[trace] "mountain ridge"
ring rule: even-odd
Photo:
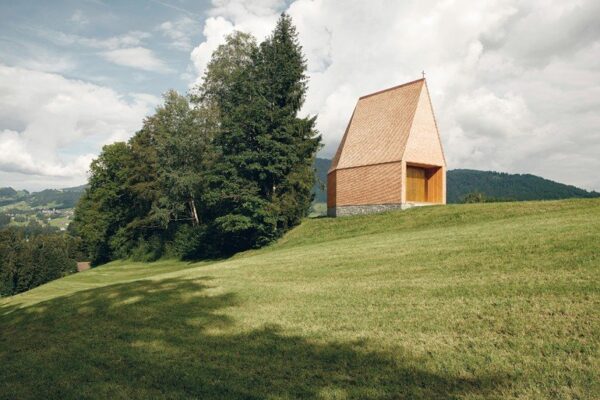
[[[502,172],[467,169],[455,169],[447,171],[447,203],[461,203],[468,194],[475,193],[482,193],[485,198],[494,201],[554,200],[572,198],[591,198],[600,197],[600,193],[583,189],[575,186],[558,182],[531,174],[513,174]],[[0,187],[0,207],[25,200],[33,206],[37,206],[54,202],[58,208],[73,208],[88,185],[79,186],[60,189],[45,189],[37,192],[19,191],[11,187]],[[326,203],[327,173],[332,160],[324,158],[316,158],[314,165],[317,179],[313,188],[315,195],[314,203]]]
[[[46,189],[35,192],[29,192],[25,190],[18,191],[11,187],[0,187],[0,206],[6,206],[24,201],[32,207],[38,207],[50,204],[54,204],[54,208],[73,208],[88,185],[83,185],[79,186],[60,189]]]
[[[480,193],[489,200],[496,201],[555,200],[573,198],[591,198],[600,197],[600,193],[579,188],[573,185],[561,183],[531,174],[513,174],[502,172],[467,169],[455,169],[447,171],[447,203],[461,203],[468,194],[475,193]],[[315,163],[317,182],[314,187],[315,203],[326,202],[327,171],[332,160],[321,158],[316,158]]]

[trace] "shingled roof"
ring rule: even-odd
[[[421,93],[423,89],[427,90],[424,78],[364,96],[360,97],[347,127],[341,143],[331,165],[330,171],[346,168],[400,161],[403,156]]]

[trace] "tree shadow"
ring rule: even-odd
[[[0,309],[0,398],[200,398],[204,399],[321,398],[401,399],[430,398],[456,398],[468,395],[495,394],[506,378],[486,376],[470,379],[429,372],[419,367],[419,360],[405,354],[365,351],[365,343],[317,343],[298,336],[288,335],[276,325],[246,331],[225,314],[227,308],[237,306],[239,301],[234,293],[223,293],[210,285],[210,277],[199,280],[138,281],[83,291],[18,310]]]

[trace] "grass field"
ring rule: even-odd
[[[59,228],[67,228],[70,222],[70,217],[66,216],[62,216],[64,217],[55,218],[51,219],[48,223],[48,225],[53,226]]]
[[[64,278],[0,302],[0,398],[114,398],[289,399],[294,398],[355,399],[516,399],[598,399],[600,392],[600,199],[429,207],[372,216],[309,219],[273,246],[216,262],[190,263],[163,261],[151,264],[118,262]]]

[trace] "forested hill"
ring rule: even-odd
[[[24,202],[31,207],[44,207],[61,209],[74,207],[85,189],[85,185],[76,187],[60,189],[46,189],[39,192],[30,193],[26,190],[18,191],[10,187],[0,188],[0,206],[6,206],[17,203]]]
[[[448,170],[447,177],[447,203],[460,203],[468,193],[482,193],[487,199],[502,200],[541,200],[575,198],[587,198],[600,197],[600,193],[587,191],[570,185],[563,184],[529,174],[512,174],[489,171],[462,169]],[[327,159],[317,158],[315,164],[317,176],[323,183],[326,188],[326,177],[331,161]],[[315,202],[326,202],[326,191],[315,185]]]
[[[448,170],[447,177],[447,203],[459,203],[468,193],[482,193],[485,197],[501,200],[537,200],[600,197],[600,193],[594,191],[590,192],[571,185],[563,184],[529,174],[513,174],[465,169]],[[30,193],[23,191],[16,191],[11,188],[0,188],[0,206],[20,201],[25,201],[33,206],[51,203],[55,204],[59,208],[70,208],[74,206],[85,188],[85,185],[73,188],[66,188],[61,190],[47,189],[40,192]],[[326,190],[327,172],[330,166],[331,160],[318,157],[315,162],[317,181],[314,188],[315,194],[315,202],[326,202]]]
[[[328,170],[330,167],[331,161],[330,159],[316,158],[315,163],[316,175],[316,179],[314,189],[315,197],[314,202],[326,202],[326,196],[327,174]]]
[[[447,179],[447,202],[452,203],[459,203],[468,193],[483,193],[485,197],[501,200],[545,200],[575,198],[587,198],[600,197],[600,192],[589,192],[571,185],[567,185],[529,174],[512,174],[489,171],[484,171],[464,169],[448,170]]]

